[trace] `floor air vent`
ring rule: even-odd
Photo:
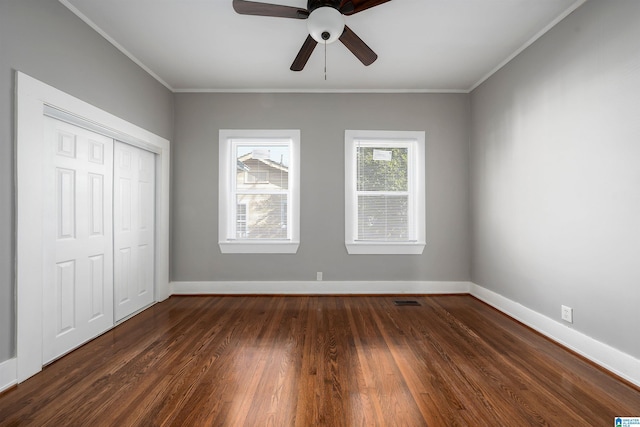
[[[394,304],[397,306],[419,306],[421,305],[418,301],[414,300],[394,300]]]

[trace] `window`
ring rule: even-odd
[[[425,244],[425,132],[387,131],[362,131],[346,130],[345,135],[345,243],[349,254],[422,254]]]
[[[296,253],[299,245],[299,148],[300,134],[298,130],[220,130],[219,139],[219,243],[222,253]]]

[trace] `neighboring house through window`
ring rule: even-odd
[[[299,243],[299,148],[300,134],[298,130],[220,130],[220,148],[219,221],[219,244],[223,253],[296,253]]]
[[[346,130],[345,135],[345,200],[346,204],[345,221],[345,244],[349,254],[422,254],[425,244],[425,132],[389,131],[362,131]]]

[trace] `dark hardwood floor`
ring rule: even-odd
[[[45,368],[42,372],[0,396],[0,426],[144,426],[167,425],[204,426],[457,426],[612,426],[614,416],[640,416],[640,391],[620,382],[578,357],[470,296],[416,296],[421,306],[395,307],[392,296],[318,297],[173,297],[142,313]]]

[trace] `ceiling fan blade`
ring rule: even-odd
[[[362,63],[366,66],[370,65],[378,58],[377,54],[348,27],[345,25],[344,31],[339,39]]]
[[[233,0],[233,7],[236,12],[240,14],[251,15],[289,18],[300,19],[307,19],[310,13],[305,9],[295,7],[250,1],[240,0]]]
[[[343,0],[339,8],[342,13],[346,15],[352,15],[373,7],[380,5],[387,2],[392,0]]]
[[[305,41],[303,45],[295,59],[290,68],[293,71],[302,71],[315,48],[318,42],[309,35]]]
[[[339,7],[339,11],[344,15],[348,15],[353,14],[355,10],[355,6],[351,0],[343,0]]]

